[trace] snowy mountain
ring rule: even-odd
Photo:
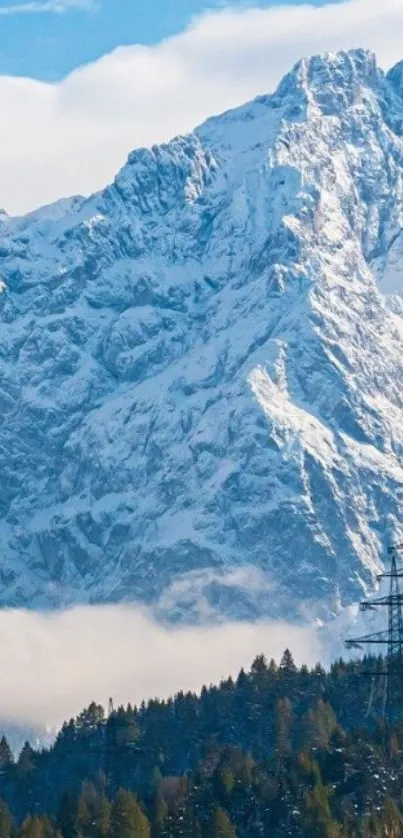
[[[1,604],[41,607],[88,601],[144,600],[172,618],[206,615],[213,609],[240,617],[256,614],[294,618],[328,617],[372,587],[391,528],[399,533],[403,499],[403,63],[385,76],[370,53],[357,51],[302,60],[272,94],[208,121],[192,134],[165,145],[133,152],[112,185],[88,199],[71,198],[18,219],[0,215],[0,332]]]

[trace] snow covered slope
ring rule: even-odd
[[[397,530],[403,502],[403,64],[386,77],[368,52],[354,51],[301,61],[274,93],[209,121],[190,135],[153,149],[135,151],[112,185],[89,199],[73,198],[16,220],[0,215],[0,413],[1,525],[0,602],[36,606],[135,599],[154,603],[173,618],[208,613],[210,608],[242,617],[257,613],[283,617],[326,616],[358,598],[373,582],[391,525]]]

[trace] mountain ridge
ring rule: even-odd
[[[1,319],[0,350],[0,463],[4,475],[1,530],[4,550],[0,568],[0,602],[7,605],[58,606],[80,601],[142,600],[155,603],[157,613],[191,620],[213,614],[247,617],[265,615],[303,619],[328,618],[372,586],[390,530],[398,536],[402,505],[403,401],[399,391],[403,362],[403,262],[403,105],[400,64],[385,76],[370,52],[360,50],[301,60],[274,93],[208,121],[187,137],[133,152],[112,185],[88,199],[72,198],[15,220],[2,216],[0,230]]]

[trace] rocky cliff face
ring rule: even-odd
[[[10,605],[62,605],[80,601],[150,600],[169,617],[194,617],[212,607],[234,615],[327,616],[358,597],[373,582],[390,525],[398,529],[403,495],[403,65],[384,76],[370,53],[358,51],[304,60],[282,81],[276,93],[214,118],[189,135],[152,149],[135,151],[110,187],[86,200],[76,197],[18,219],[0,217],[0,413],[1,525],[0,602]]]

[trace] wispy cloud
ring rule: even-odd
[[[51,13],[58,14],[62,14],[72,9],[78,9],[89,10],[95,8],[95,0],[42,0],[31,0],[31,2],[20,3],[12,6],[0,6],[0,16],[9,16],[21,14]]]

